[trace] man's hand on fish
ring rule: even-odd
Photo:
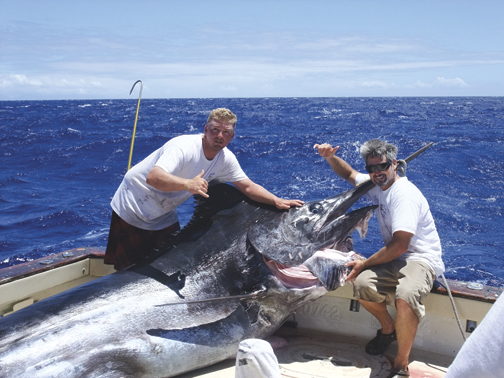
[[[360,273],[364,270],[364,264],[365,260],[358,259],[346,263],[345,265],[352,268],[345,281],[350,281],[355,280]]]
[[[284,199],[278,198],[278,200],[275,200],[275,206],[279,209],[288,209],[293,206],[299,207],[303,205],[305,201],[297,200]]]
[[[313,148],[318,149],[318,153],[324,158],[326,159],[331,157],[335,155],[336,151],[339,149],[339,145],[333,148],[330,144],[326,143],[324,143],[320,145],[319,144],[315,144]]]

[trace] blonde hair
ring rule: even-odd
[[[225,108],[218,108],[213,110],[212,110],[207,120],[207,124],[208,124],[213,120],[220,121],[224,121],[228,122],[232,124],[234,130],[236,126],[237,119],[236,115],[232,113],[229,109]]]

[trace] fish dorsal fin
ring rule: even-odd
[[[267,207],[277,209],[273,206],[260,204],[250,199],[240,192],[235,186],[216,180],[210,181],[207,193],[209,198],[198,195],[194,195],[195,207],[191,220],[179,231],[177,235],[162,243],[162,245],[153,252],[150,257],[145,259],[140,266],[148,265],[171,250],[173,248],[181,243],[188,242],[194,242],[207,233],[216,219],[217,214],[233,208],[242,202],[246,202],[258,207]]]
[[[193,215],[190,222],[203,218],[210,217],[223,210],[230,209],[247,198],[244,194],[242,194],[235,186],[216,180],[210,181],[207,193],[210,198],[206,198],[200,195],[194,195],[195,205],[196,203]]]
[[[240,192],[236,187],[218,180],[212,180],[209,184],[207,193],[209,197],[208,199],[200,195],[194,195],[195,205],[194,212],[191,219],[181,231],[178,238],[184,240],[188,238],[191,240],[197,239],[209,229],[212,225],[214,216],[221,211],[230,209],[246,199],[247,197]]]
[[[241,202],[246,202],[253,206],[270,210],[276,212],[283,212],[274,206],[254,201],[246,196],[234,186],[218,180],[213,180],[209,182],[208,192],[209,198],[206,198],[200,195],[194,195],[195,205],[194,213],[189,224],[199,219],[213,216],[221,211],[233,208]]]

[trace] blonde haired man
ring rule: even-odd
[[[233,183],[240,191],[253,200],[263,203],[274,205],[280,209],[287,209],[293,206],[300,206],[304,203],[299,200],[291,200],[279,198],[248,178],[241,168],[235,155],[226,147],[234,137],[237,118],[229,109],[217,108],[210,113],[202,135],[184,135],[173,138],[128,171],[113,198],[111,204],[113,211],[112,219],[105,259],[105,263],[114,265],[117,270],[124,269],[141,261],[161,243],[172,237],[180,228],[176,209],[195,193],[207,197],[208,182],[214,179]]]

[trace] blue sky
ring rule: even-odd
[[[162,1],[66,0],[0,0],[0,100],[89,99],[114,99],[138,97],[138,90],[129,95],[133,83],[139,79],[144,83],[142,98],[313,97],[390,96],[504,96],[504,1],[449,1],[392,1],[244,0],[224,1],[168,0]]]

